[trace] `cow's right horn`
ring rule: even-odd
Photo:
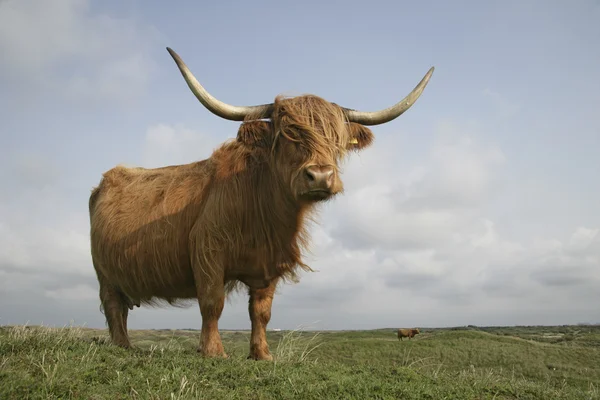
[[[210,95],[197,80],[177,53],[167,46],[167,50],[174,60],[190,89],[199,101],[211,112],[225,119],[236,121],[242,121],[249,115],[256,119],[269,118],[273,109],[273,103],[254,106],[235,106],[224,103]]]

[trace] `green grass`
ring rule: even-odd
[[[203,359],[196,353],[199,332],[191,330],[131,331],[134,350],[127,351],[108,344],[106,331],[74,327],[58,328],[17,326],[0,328],[0,399],[7,399],[226,399],[544,399],[600,399],[600,326],[425,329],[414,340],[398,342],[393,329],[338,332],[269,332],[268,336],[275,362],[258,362],[247,360],[249,331],[222,331],[222,338],[230,359]]]

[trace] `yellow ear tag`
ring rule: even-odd
[[[348,142],[351,144],[358,144],[358,140],[355,138],[352,139]]]

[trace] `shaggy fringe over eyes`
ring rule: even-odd
[[[291,98],[286,98],[279,96],[275,99],[272,117],[275,130],[275,140],[280,135],[303,146],[311,153],[326,159],[343,159],[347,152],[347,143],[349,139],[349,133],[344,113],[340,107],[314,95],[307,95]]]

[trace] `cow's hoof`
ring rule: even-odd
[[[133,347],[130,342],[126,341],[116,341],[112,343],[118,347],[128,350],[133,349]]]
[[[257,361],[273,361],[273,357],[271,354],[267,353],[262,353],[264,354],[250,354],[247,358],[247,359],[251,359]]]
[[[223,350],[219,351],[204,351],[200,348],[198,348],[197,351],[202,357],[209,358],[220,358],[227,359],[230,357]]]

